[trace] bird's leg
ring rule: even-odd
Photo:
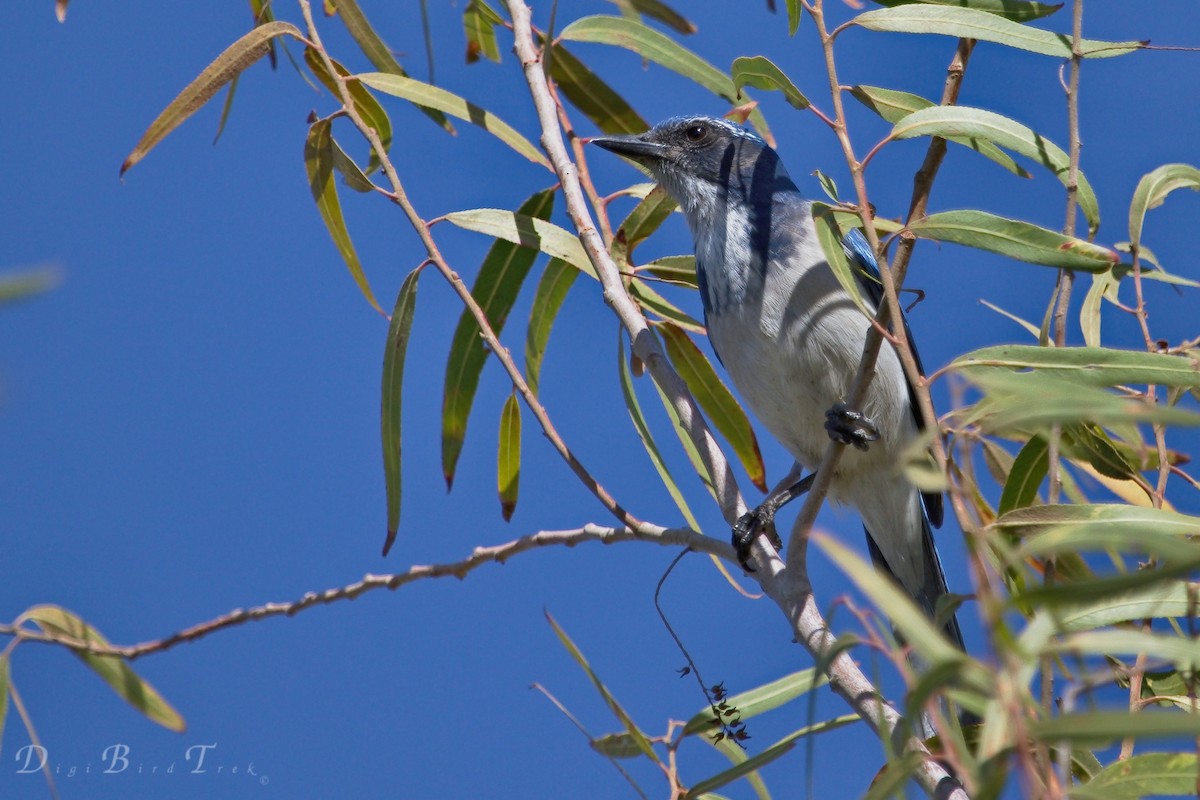
[[[877,441],[881,436],[874,422],[860,411],[851,408],[839,401],[826,412],[826,421],[825,426],[830,438],[841,443],[853,446],[860,450],[867,451],[870,442]]]
[[[754,571],[748,562],[751,548],[759,535],[766,535],[777,549],[782,549],[782,543],[777,533],[774,523],[775,514],[787,503],[807,492],[815,479],[816,473],[801,478],[802,468],[797,463],[784,479],[773,489],[759,506],[740,517],[732,529],[732,541],[739,563],[748,572]]]

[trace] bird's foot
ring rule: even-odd
[[[825,427],[831,439],[847,445],[851,445],[860,450],[866,451],[870,443],[880,439],[880,433],[874,422],[862,412],[850,408],[843,403],[839,402],[826,412]]]
[[[777,507],[767,501],[756,508],[742,515],[732,528],[732,542],[739,564],[748,572],[755,571],[749,562],[752,546],[758,537],[765,535],[777,550],[782,549],[782,544],[774,524],[774,518]]]

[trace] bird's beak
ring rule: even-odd
[[[591,138],[591,143],[622,156],[643,164],[666,159],[668,148],[661,144],[645,140],[639,136],[602,136]]]

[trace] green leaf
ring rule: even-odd
[[[650,127],[629,103],[562,45],[556,43],[553,48],[550,72],[560,92],[588,118],[603,133],[611,135],[634,134],[641,133]]]
[[[1028,332],[1036,339],[1039,337],[1039,329],[1031,323],[985,300],[979,300],[981,304],[1019,325]]]
[[[487,358],[488,351],[481,337],[482,331],[473,314],[464,308],[454,334],[446,368],[442,420],[442,466],[448,489],[452,487],[481,373]],[[526,277],[537,256],[537,251],[503,239],[492,244],[480,268],[471,292],[497,336],[502,331]],[[517,214],[527,219],[544,221],[552,214],[554,200],[554,190],[544,190],[533,195],[522,204]]]
[[[633,384],[633,378],[625,355],[624,341],[619,332],[618,347],[618,371],[623,398],[635,429],[664,486],[689,526],[694,530],[700,531],[700,527],[682,495],[663,458],[639,404]]]
[[[274,21],[257,26],[240,38],[224,51],[191,82],[158,116],[151,124],[120,168],[122,176],[149,153],[155,146],[206,103],[225,85],[254,63],[268,53],[271,40],[279,36],[288,35],[303,41],[303,36],[297,27],[288,22]]]
[[[1197,755],[1193,753],[1146,753],[1110,764],[1086,783],[1072,788],[1070,797],[1079,800],[1136,800],[1151,796],[1172,796],[1193,795],[1196,789],[1197,771]]]
[[[1125,654],[1134,656],[1144,652],[1152,655],[1156,661],[1168,661],[1180,670],[1191,671],[1200,665],[1200,642],[1185,636],[1165,635],[1139,630],[1122,629],[1118,630],[1088,631],[1071,634],[1057,641],[1052,641],[1045,652],[1056,654],[1073,654],[1107,656]]]
[[[390,320],[383,361],[381,401],[381,433],[387,502],[387,533],[382,554],[387,555],[397,535],[401,507],[402,395],[403,371],[412,322],[420,273],[419,267],[408,275],[400,288]]]
[[[571,656],[584,671],[601,697],[624,727],[642,752],[655,763],[660,762],[650,743],[592,668],[578,647],[547,610],[544,615],[562,644]]]
[[[771,61],[764,56],[736,57],[731,66],[731,76],[735,86],[739,92],[746,85],[765,90],[778,90],[782,92],[785,100],[796,109],[803,110],[809,107],[810,103],[785,73]]]
[[[684,256],[667,256],[644,265],[637,270],[640,272],[644,271],[661,280],[693,289],[698,289],[698,283],[695,268],[695,259],[691,254]]]
[[[560,259],[550,259],[539,282],[532,305],[525,346],[525,374],[527,385],[536,396],[539,390],[541,369],[550,333],[557,315],[567,295],[579,272]]]
[[[618,267],[623,268],[629,264],[635,248],[657,230],[677,207],[675,200],[661,187],[657,187],[640,201],[622,223],[613,236],[612,256]]]
[[[985,348],[960,356],[951,363],[951,368],[971,372],[984,369],[1031,370],[1089,386],[1116,386],[1134,384],[1152,384],[1183,388],[1200,387],[1200,364],[1186,356],[1104,348],[1072,347],[1051,348],[1026,345],[1000,345]]]
[[[1061,3],[1051,5],[1035,2],[1025,2],[1021,0],[874,0],[877,4],[892,7],[918,2],[928,4],[970,8],[997,15],[1016,22],[1029,21],[1051,15],[1063,7]]]
[[[446,220],[457,226],[540,251],[564,261],[590,277],[598,279],[593,267],[577,237],[560,227],[552,223],[503,209],[489,209],[485,208],[455,212],[445,215]]]
[[[322,119],[312,124],[305,142],[304,158],[311,191],[319,212],[339,252],[364,296],[373,307],[382,314],[382,310],[374,296],[346,227],[333,177],[334,153],[329,119]]]
[[[909,230],[921,237],[973,247],[1031,263],[1090,272],[1101,272],[1109,269],[1120,260],[1116,252],[1074,237],[1069,237],[1027,222],[1000,217],[986,212],[973,210],[959,210],[934,214],[910,224]]]
[[[892,580],[882,575],[870,564],[843,544],[823,533],[812,531],[810,538],[852,581],[858,589],[868,596],[877,607],[885,612],[905,640],[921,658],[927,669],[932,670],[948,664],[959,664],[967,661],[967,656],[954,646],[905,592]]]
[[[344,150],[337,141],[333,138],[332,145],[333,166],[343,177],[345,185],[355,191],[366,193],[374,191],[376,187],[363,171]]]
[[[714,66],[661,33],[639,22],[615,16],[589,16],[577,20],[562,31],[559,37],[563,40],[606,44],[624,48],[679,74],[695,82],[734,105],[744,102],[730,78]],[[749,121],[770,145],[773,140],[761,111],[756,108],[750,113]]]
[[[658,0],[609,0],[620,6],[624,7],[626,4],[637,13],[643,14],[657,20],[680,34],[689,35],[697,31],[696,26],[677,12]]]
[[[630,295],[644,311],[648,311],[689,331],[701,334],[705,333],[705,327],[699,322],[660,295],[643,281],[635,277],[629,284]]]
[[[183,718],[149,683],[135,673],[125,659],[72,650],[77,657],[105,681],[116,693],[149,719],[172,731],[182,732],[187,728]],[[45,634],[66,637],[92,645],[107,647],[109,643],[100,632],[70,611],[54,605],[41,605],[30,608],[21,614],[20,619],[34,622]]]
[[[983,139],[1031,159],[1051,170],[1065,186],[1070,180],[1070,163],[1068,155],[1059,147],[1031,129],[1013,120],[990,111],[962,106],[935,106],[913,112],[895,123],[890,138],[905,139],[920,136],[962,137]],[[1077,170],[1077,200],[1093,232],[1100,226],[1100,215],[1095,192],[1082,172]]]
[[[668,322],[658,327],[664,341],[668,357],[705,413],[729,443],[753,484],[763,492],[767,491],[764,466],[754,431],[743,409],[717,375],[708,359],[685,331]]]
[[[1081,305],[1080,316],[1080,327],[1086,345],[1090,347],[1101,347],[1101,301],[1106,296],[1112,296],[1116,291],[1119,284],[1112,269],[1103,272],[1091,274],[1092,283]]]
[[[13,271],[0,275],[0,303],[16,301],[51,289],[57,286],[62,280],[62,273],[59,267],[52,265],[43,265]]]
[[[856,275],[843,246],[844,235],[832,212],[832,208],[826,204],[813,201],[811,209],[819,241],[829,266],[840,284],[863,314],[869,317],[874,316],[864,302]]]
[[[470,0],[463,13],[463,22],[467,45],[466,60],[468,64],[477,62],[481,57],[500,64],[501,56],[495,33],[498,15],[479,0]]]
[[[1140,245],[1145,215],[1147,211],[1162,205],[1168,195],[1177,189],[1186,188],[1200,191],[1200,170],[1190,165],[1175,163],[1161,166],[1144,176],[1139,182],[1134,194],[1130,209],[1129,231],[1131,244]]]
[[[746,720],[775,709],[826,684],[829,678],[815,668],[808,668],[785,676],[753,689],[728,697],[726,701],[729,706],[738,709],[740,720]],[[711,708],[707,707],[694,715],[686,724],[680,736],[696,735],[709,731],[716,725]]]
[[[848,714],[806,726],[786,736],[760,753],[712,777],[694,784],[685,796],[686,800],[691,800],[733,782],[739,778],[756,771],[789,752],[801,738],[835,729],[861,720],[856,714]]]
[[[404,77],[408,74],[395,58],[390,47],[382,40],[366,18],[358,5],[357,0],[340,0],[337,4],[338,16],[362,51],[377,70]],[[423,112],[435,122],[449,132],[454,133],[453,126],[442,112],[436,109],[424,106],[419,106]]]
[[[802,4],[801,0],[785,0],[788,17],[788,33],[789,37],[793,37],[797,31],[802,17]]]
[[[412,78],[380,72],[369,72],[355,76],[365,84],[380,91],[409,101],[424,107],[433,108],[481,127],[495,136],[525,158],[548,169],[552,168],[545,156],[527,139],[497,116],[455,94],[436,86]]]
[[[865,85],[859,85],[851,88],[851,95],[881,116],[885,120],[894,124],[907,115],[922,109],[937,106],[934,102],[915,94]],[[1010,172],[1024,178],[1030,178],[1031,174],[1018,164],[1004,151],[986,139],[957,136],[947,136],[946,140],[968,148],[993,161]]]
[[[1003,515],[990,527],[1020,536],[1026,540],[1016,554],[1017,557],[1058,552],[1104,551],[1109,548],[1143,552],[1162,552],[1159,547],[1170,547],[1170,541],[1183,542],[1187,549],[1172,551],[1186,557],[1200,557],[1200,548],[1192,544],[1189,537],[1200,535],[1200,518],[1181,514],[1173,511],[1120,504],[1034,506],[1018,509]]]
[[[1075,461],[1087,463],[1102,475],[1119,480],[1129,480],[1137,474],[1137,470],[1133,467],[1122,448],[1099,426],[1084,423],[1064,429],[1060,445],[1064,453]],[[1132,451],[1127,445],[1124,451]]]
[[[1085,746],[1102,746],[1117,740],[1134,739],[1184,737],[1194,738],[1200,735],[1200,715],[1149,711],[1133,714],[1123,711],[1095,711],[1091,712],[1060,715],[1033,723],[1031,733],[1038,740],[1057,745],[1062,741]]]
[[[1001,515],[1013,510],[1033,505],[1037,499],[1039,486],[1048,473],[1048,444],[1045,438],[1035,435],[1020,451],[1014,461],[1007,481],[1004,486],[998,510]]]
[[[625,732],[609,734],[591,739],[589,743],[594,750],[609,758],[620,759],[636,758],[644,755],[635,737]]]
[[[1193,426],[1200,425],[1200,415],[1184,409],[1154,404],[1140,397],[1122,396],[1087,383],[1041,372],[1010,372],[1006,370],[964,370],[964,377],[984,390],[985,395],[965,417],[988,433],[1037,431],[1054,424],[1091,423],[1105,425],[1146,422]]]
[[[521,453],[521,420],[519,399],[514,391],[507,399],[502,410],[499,433],[497,480],[503,519],[509,522],[515,509],[518,497]]]
[[[393,136],[391,122],[386,112],[373,95],[358,80],[349,80],[346,85],[355,110],[367,125],[374,129],[379,138],[385,152],[389,152]],[[336,99],[340,98],[338,82],[328,71],[318,52],[310,47],[305,47],[305,62],[313,73],[332,95]],[[373,172],[380,166],[379,154],[371,152],[367,172]],[[335,60],[331,60],[335,69],[342,78],[350,75],[349,71]]]
[[[1000,16],[972,8],[949,6],[905,4],[895,7],[866,12],[853,19],[854,23],[873,31],[917,33],[930,33],[992,42],[1036,53],[1067,59],[1072,57],[1072,40],[1069,35],[1059,34],[1010,21]],[[1084,58],[1103,58],[1134,52],[1147,44],[1139,41],[1110,42],[1081,39],[1079,45]]]

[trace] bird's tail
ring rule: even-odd
[[[922,510],[918,510],[921,519],[922,537],[921,535],[924,583],[915,593],[912,586],[905,588],[931,619],[936,619],[937,600],[948,593],[945,575],[933,541],[932,531],[928,520]],[[871,532],[864,527],[870,554],[877,569],[903,585],[876,544]],[[945,633],[958,648],[965,651],[964,641],[955,614],[950,614],[946,620],[943,629]]]

